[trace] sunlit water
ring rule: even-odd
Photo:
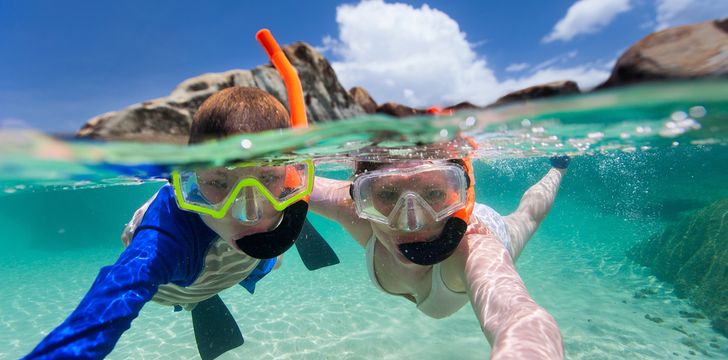
[[[568,153],[574,157],[553,209],[520,258],[517,267],[534,299],[555,316],[563,334],[568,359],[603,359],[728,358],[728,339],[712,329],[708,319],[688,319],[680,313],[700,311],[673,293],[672,287],[626,257],[626,252],[633,244],[655,235],[694,210],[728,196],[728,83],[712,82],[628,89],[443,118],[393,119],[373,117],[324,124],[301,132],[239,137],[224,142],[189,148],[166,145],[109,144],[59,141],[31,131],[0,130],[0,282],[6,288],[0,302],[0,358],[17,358],[27,353],[75,308],[102,266],[113,263],[123,249],[118,235],[135,210],[163,184],[135,164],[218,164],[238,158],[292,154],[319,158],[318,175],[348,178],[348,155],[375,140],[389,145],[446,140],[460,130],[478,141],[475,168],[477,199],[506,214],[514,210],[522,193],[548,170],[548,154]],[[286,255],[284,265],[260,282],[254,296],[237,286],[221,294],[241,326],[246,344],[221,358],[301,359],[444,358],[479,359],[489,355],[489,346],[469,305],[442,321],[430,319],[405,300],[378,292],[367,277],[363,250],[335,224],[311,214],[311,220],[337,251],[341,264],[313,272],[306,271],[294,249]],[[109,359],[198,358],[190,315],[150,302],[123,336]]]

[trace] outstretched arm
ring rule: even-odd
[[[314,189],[309,201],[310,210],[319,215],[336,222],[344,228],[360,245],[365,246],[372,234],[371,224],[357,216],[352,199],[349,194],[349,187],[351,183],[347,181],[335,180],[316,176],[315,180]]]
[[[561,334],[557,324],[553,317],[532,299],[514,266],[510,255],[501,242],[491,235],[468,234],[463,240],[464,244],[458,250],[464,258],[464,279],[467,285],[472,306],[481,324],[482,329],[492,347],[491,359],[562,359],[564,355]]]
[[[130,328],[132,320],[136,318],[143,305],[152,298],[160,284],[168,282],[173,274],[169,271],[175,264],[158,262],[158,255],[165,250],[173,250],[159,245],[151,232],[141,237],[149,237],[141,240],[139,235],[128,249],[127,248],[114,265],[102,268],[90,289],[73,313],[59,326],[44,338],[42,342],[26,357],[27,359],[50,358],[98,359],[107,356],[112,350],[124,331]]]
[[[149,208],[136,228],[133,240],[114,265],[102,268],[91,288],[73,313],[59,326],[49,334],[42,341],[26,358],[30,359],[45,358],[54,359],[58,358],[95,359],[102,358],[110,353],[121,336],[129,327],[145,303],[151,300],[160,285],[171,282],[183,286],[190,285],[199,272],[203,263],[194,259],[202,259],[208,243],[202,239],[213,239],[216,235],[202,223],[197,215],[181,211],[175,204],[170,187],[163,187],[151,203],[145,204]]]
[[[517,260],[526,244],[550,210],[558,192],[561,181],[566,172],[566,167],[569,161],[568,157],[554,157],[551,161],[554,166],[538,183],[530,187],[524,194],[516,211],[504,218],[510,237],[513,253],[513,262]]]

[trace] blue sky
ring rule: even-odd
[[[51,132],[74,132],[93,116],[108,111],[117,110],[140,101],[167,95],[184,79],[207,72],[217,72],[237,68],[250,68],[268,61],[253,36],[259,28],[269,27],[281,44],[302,40],[320,49],[331,60],[344,86],[364,85],[378,102],[395,101],[415,106],[444,105],[466,100],[484,105],[507,92],[538,83],[562,79],[573,79],[586,89],[603,81],[620,53],[643,36],[664,27],[728,16],[728,0],[663,0],[439,1],[278,1],[267,3],[252,1],[76,1],[0,0],[0,127],[29,126]]]

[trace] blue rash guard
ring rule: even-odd
[[[160,285],[171,283],[183,287],[191,285],[202,271],[207,250],[219,236],[206,225],[197,214],[180,210],[177,206],[171,186],[164,186],[150,205],[134,234],[134,239],[113,265],[102,268],[91,288],[71,315],[58,327],[54,330],[25,358],[29,359],[46,358],[56,358],[92,359],[103,358],[111,352],[124,331],[130,328],[132,320],[137,317],[143,305],[152,299]],[[240,283],[252,293],[255,283],[272,269],[276,259],[261,260],[253,272]]]

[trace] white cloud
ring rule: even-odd
[[[443,12],[425,5],[418,8],[409,5],[396,3],[390,4],[375,0],[362,2],[355,5],[342,5],[337,8],[337,21],[339,25],[339,38],[327,41],[333,52],[340,56],[342,60],[331,63],[345,86],[363,85],[377,101],[396,101],[417,106],[431,105],[443,102],[453,102],[468,98],[478,102],[484,102],[496,96],[497,90],[493,86],[496,82],[494,73],[486,65],[486,61],[477,55],[456,22]]]
[[[656,0],[656,30],[661,30],[669,27],[728,17],[728,1],[724,0]]]
[[[619,14],[627,11],[631,9],[630,0],[579,0],[570,7],[565,15],[554,27],[551,33],[542,39],[546,43],[558,40],[565,41],[569,41],[577,35],[582,34],[596,33],[609,24]]]
[[[516,64],[511,64],[505,69],[507,73],[508,72],[519,72],[524,70],[528,68],[530,64],[526,63],[514,63]]]
[[[331,63],[344,87],[364,86],[377,102],[394,101],[411,106],[422,107],[434,105],[449,105],[462,101],[483,105],[490,103],[507,92],[535,84],[559,80],[577,80],[582,87],[591,87],[606,79],[609,74],[601,65],[585,65],[569,68],[562,67],[566,61],[578,55],[574,51],[556,58],[549,64],[542,63],[522,77],[499,81],[483,57],[478,56],[457,23],[445,13],[426,5],[416,8],[410,5],[397,3],[388,4],[380,0],[361,1],[355,5],[340,5],[337,9],[338,37],[325,36],[322,48],[341,58]],[[520,66],[525,70],[529,64],[513,64]]]

